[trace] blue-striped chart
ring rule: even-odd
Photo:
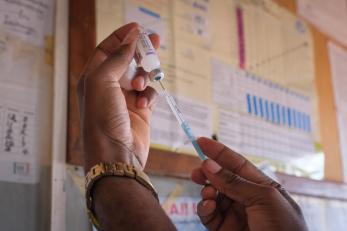
[[[282,85],[277,82],[257,76],[249,72],[235,68],[227,64],[214,60],[212,63],[214,101],[219,105],[219,111],[218,136],[219,140],[233,149],[241,153],[259,157],[263,157],[278,161],[286,164],[295,162],[295,160],[315,153],[314,139],[315,137],[315,120],[314,115],[315,101],[310,98],[315,96],[309,90],[298,87],[296,88],[284,83]]]
[[[247,110],[248,114],[249,114],[269,122],[277,125],[300,130],[306,132],[311,133],[312,131],[311,120],[311,116],[308,114],[299,110],[262,97],[248,93],[246,94]]]

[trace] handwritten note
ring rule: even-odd
[[[35,104],[29,100],[34,98],[33,91],[29,91],[23,88],[5,86],[7,87],[0,87],[1,92],[0,95],[0,180],[7,181],[27,183],[35,183],[38,179],[36,170],[37,162],[37,155],[35,145],[36,140],[35,119],[36,121]],[[8,93],[12,91],[12,95]],[[25,98],[29,98],[26,101]]]
[[[38,46],[42,46],[44,43],[45,21],[47,20],[48,12],[50,12],[50,7],[49,0],[8,0],[0,0],[0,23],[5,29],[7,31],[17,36],[26,41]]]
[[[2,150],[6,153],[18,154],[27,155],[31,154],[32,141],[29,135],[32,131],[33,122],[34,116],[33,112],[26,111],[22,111],[9,107],[8,108],[4,108],[5,112],[5,120],[3,126],[3,135],[4,141]]]

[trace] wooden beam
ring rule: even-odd
[[[69,74],[68,119],[68,136],[67,159],[68,163],[77,165],[81,165],[83,161],[82,149],[80,139],[80,128],[77,95],[77,85],[79,78],[79,76],[86,62],[96,46],[95,1],[93,0],[70,0],[69,9]]]
[[[347,201],[347,184],[342,184],[338,182],[330,181],[326,181],[314,180],[306,178],[298,177],[279,173],[275,173],[284,188],[291,193],[301,195],[326,199],[333,200],[331,199]]]
[[[200,165],[202,161],[198,157],[179,153],[164,151],[156,149],[151,149],[150,152],[147,166],[145,171],[150,174],[173,177],[183,178],[190,179],[190,174],[192,170]]]
[[[340,154],[340,150],[338,128],[334,98],[331,72],[327,46],[329,39],[316,29],[312,28],[312,32],[314,40],[315,61],[316,71],[316,79],[317,93],[319,104],[320,125],[322,146],[325,154],[325,179],[335,181],[343,182],[344,178],[342,162],[342,158]]]

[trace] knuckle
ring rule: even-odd
[[[223,180],[223,184],[221,186],[221,190],[220,188],[221,193],[225,194],[233,188],[240,184],[242,181],[242,179],[237,175],[225,170],[222,170],[221,175],[221,176]]]
[[[261,193],[265,196],[271,198],[273,198],[278,197],[279,193],[277,189],[271,186],[265,185],[267,186],[263,186],[261,189]]]
[[[202,216],[202,205],[203,207],[202,203],[203,205],[203,200],[199,201],[199,202],[197,206],[197,212],[199,216]]]
[[[131,57],[131,52],[130,54],[131,47],[128,45],[124,45],[120,47],[117,51],[112,54],[112,58],[120,58],[128,60],[126,61],[131,61],[129,60],[133,57]]]
[[[250,206],[258,204],[264,204],[272,203],[278,199],[279,192],[274,188],[270,186],[262,185],[261,186],[256,188],[258,189],[248,196],[248,197],[244,202],[246,206]]]

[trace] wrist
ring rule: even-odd
[[[93,129],[83,134],[83,147],[85,168],[85,172],[89,171],[90,168],[95,165],[102,162],[106,162],[110,163],[121,162],[127,164],[132,165],[142,170],[144,169],[144,165],[138,159],[135,153],[133,148],[119,141],[112,140],[99,129]]]
[[[158,200],[158,196],[153,186],[150,181],[149,177],[141,170],[137,169],[133,166],[118,162],[116,163],[100,163],[94,166],[90,169],[86,175],[86,202],[89,216],[93,224],[100,228],[100,223],[97,218],[95,212],[96,212],[94,199],[99,197],[105,201],[106,201],[106,204],[102,203],[95,203],[98,204],[102,204],[102,208],[106,206],[110,198],[110,196],[120,198],[132,192],[136,194],[136,195],[146,193],[146,191],[150,192],[154,198]],[[116,192],[110,193],[110,189],[116,189]],[[102,188],[103,192],[98,191],[97,188]],[[122,180],[120,179],[125,178]]]

